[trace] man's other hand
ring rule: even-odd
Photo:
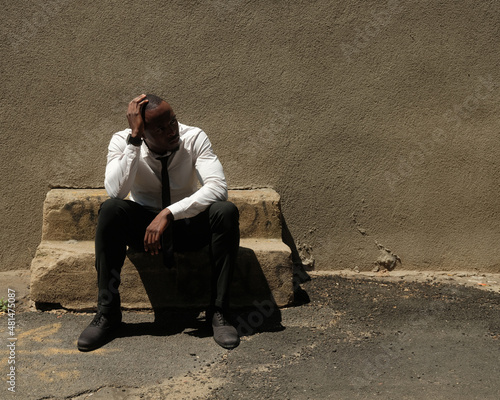
[[[168,226],[173,220],[173,216],[169,209],[166,208],[160,212],[150,224],[147,228],[144,239],[144,249],[152,255],[158,254],[159,250],[161,247],[161,236]]]
[[[144,136],[144,122],[141,113],[142,109],[148,102],[145,94],[141,94],[141,95],[135,98],[129,103],[127,111],[127,118],[129,126],[132,131],[131,136],[143,138]]]

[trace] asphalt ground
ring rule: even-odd
[[[0,318],[0,370],[3,376],[0,392],[0,399],[349,399],[500,399],[500,293],[496,290],[485,291],[483,285],[491,286],[499,280],[463,277],[468,285],[453,279],[431,277],[423,281],[411,277],[314,274],[311,281],[301,284],[297,305],[277,311],[265,304],[238,314],[239,328],[244,335],[239,347],[231,351],[220,348],[214,341],[201,311],[167,312],[158,317],[161,323],[154,323],[156,317],[150,312],[125,312],[123,326],[117,338],[95,352],[81,353],[76,348],[76,339],[93,315],[58,310],[37,312],[28,311],[26,289],[12,277],[8,285],[16,291],[18,311],[13,318],[4,313]],[[15,393],[8,391],[10,366],[15,366]],[[15,350],[7,345],[15,339]]]

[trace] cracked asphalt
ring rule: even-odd
[[[79,314],[60,310],[33,312],[22,306],[24,299],[18,298],[20,312],[16,313],[15,394],[8,391],[9,332],[7,314],[0,316],[0,369],[3,375],[0,398],[41,399],[248,399],[500,399],[500,292],[460,283],[457,279],[429,279],[422,281],[404,276],[313,274],[312,280],[302,284],[297,306],[282,309],[270,317],[267,309],[241,311],[239,318],[246,326],[240,347],[231,351],[220,348],[213,340],[202,313],[194,311],[164,313],[158,325],[152,312],[125,312],[123,329],[118,337],[97,351],[82,354],[76,348],[76,338],[92,318],[92,314]]]

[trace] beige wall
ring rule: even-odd
[[[183,1],[128,1],[84,2],[73,0],[48,0],[43,7],[34,1],[4,2],[1,20],[1,111],[2,215],[0,271],[28,267],[40,239],[43,198],[51,186],[102,187],[106,148],[112,133],[126,127],[125,110],[128,99],[144,91],[157,93],[169,99],[183,123],[200,126],[207,132],[222,162],[231,187],[271,186],[281,194],[283,215],[296,244],[307,245],[316,261],[315,269],[371,268],[386,247],[401,258],[403,269],[463,269],[500,272],[499,182],[500,124],[500,6],[497,1],[360,1],[245,1],[241,0]]]

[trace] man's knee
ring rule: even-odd
[[[125,210],[127,205],[125,200],[113,198],[109,198],[101,204],[98,215],[98,227],[102,228],[115,226],[122,223],[126,212]]]
[[[211,205],[210,210],[210,219],[211,223],[222,223],[227,226],[235,225],[237,226],[239,222],[239,213],[238,209],[232,202],[226,201],[220,201]]]
[[[102,203],[99,209],[99,217],[107,215],[114,215],[120,212],[126,204],[126,200],[115,198],[109,198]]]

